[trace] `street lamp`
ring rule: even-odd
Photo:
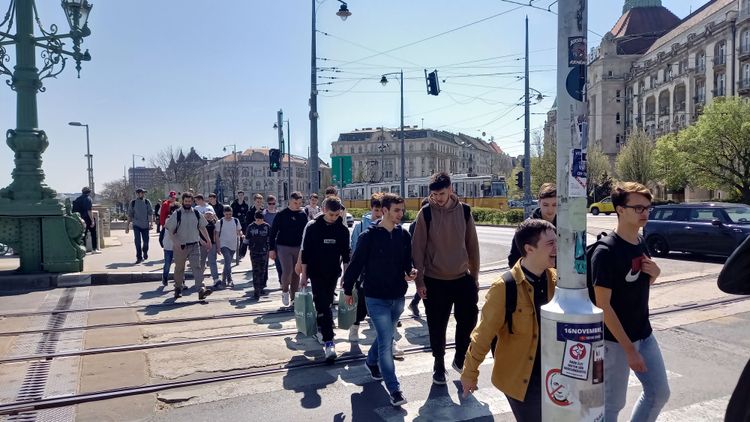
[[[405,189],[405,152],[404,143],[405,145],[404,136],[404,102],[403,87],[404,83],[403,78],[403,70],[399,72],[395,72],[383,74],[381,78],[380,83],[384,86],[388,84],[387,76],[394,75],[398,75],[400,86],[400,135],[399,133],[401,147],[400,158],[401,163],[400,170],[401,174],[400,187],[401,192],[400,193],[402,197],[406,198],[407,196]]]
[[[285,122],[287,126],[287,135],[286,133],[287,141],[287,150],[288,176],[288,183],[287,194],[290,195],[293,190],[292,187],[292,178],[291,155],[291,144],[290,127],[290,123],[288,119],[284,119],[282,123]],[[280,138],[283,139],[283,127],[280,127],[278,123],[274,123],[273,128],[278,130]]]
[[[94,184],[93,169],[93,157],[90,152],[89,129],[89,125],[78,122],[69,122],[69,126],[86,127],[86,147],[87,151],[86,155],[88,168],[87,167],[88,177],[88,186],[91,191],[92,198],[95,194]]]
[[[317,110],[317,97],[318,93],[317,86],[317,79],[316,26],[316,0],[311,0],[312,8],[311,59],[311,75],[310,98],[309,102],[310,106],[310,111],[309,115],[310,123],[310,150],[308,162],[310,189],[310,193],[317,193],[320,189],[318,176],[319,166],[318,135],[317,120],[319,116]],[[344,22],[351,14],[347,7],[347,3],[342,0],[338,0],[341,4],[340,10],[335,14],[340,17]]]
[[[141,155],[136,154],[132,154],[132,158],[131,179],[131,184],[134,191],[136,189],[135,180],[135,158],[137,157],[141,158],[141,162],[145,162],[145,157]]]
[[[234,174],[231,179],[233,195],[236,195],[237,191],[236,186],[238,184],[239,180],[238,160],[237,153],[237,148],[236,144],[231,144],[223,146],[223,152],[227,152],[227,148],[231,146],[233,148],[234,164],[235,162]]]
[[[17,94],[17,127],[7,131],[6,142],[15,155],[11,184],[0,191],[0,242],[11,245],[20,255],[20,272],[71,272],[82,271],[85,252],[78,242],[84,230],[78,219],[71,215],[56,197],[57,193],[44,183],[45,176],[42,167],[42,154],[49,145],[48,137],[39,124],[37,106],[37,92],[44,92],[43,79],[57,77],[64,69],[68,58],[74,59],[80,77],[81,62],[92,59],[87,50],[83,54],[80,47],[84,37],[91,35],[87,23],[92,6],[86,0],[62,0],[61,4],[70,26],[69,33],[58,33],[58,26],[52,25],[46,30],[42,25],[33,0],[11,1],[0,23],[0,74],[9,76],[8,84]],[[15,66],[5,66],[11,60],[6,46],[13,47],[16,57]],[[41,49],[42,66],[37,67],[37,46]],[[72,50],[67,48],[66,38],[72,41]],[[37,27],[41,34],[35,37]]]

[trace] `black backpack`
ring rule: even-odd
[[[82,218],[83,216],[81,200],[82,196],[78,196],[72,203],[72,207],[71,211],[74,213],[76,212],[80,214]]]
[[[176,226],[173,232],[176,235],[178,231],[181,224],[181,221],[182,209],[178,209],[176,213],[178,214],[176,216],[177,222]],[[198,230],[200,227],[200,219],[201,215],[200,215],[199,211],[193,208],[197,221],[198,219],[197,225]]]
[[[422,208],[422,212],[427,228],[428,234],[432,217],[431,214],[431,209],[429,203]],[[468,223],[471,217],[471,207],[467,204],[461,203],[463,209],[465,221]]]

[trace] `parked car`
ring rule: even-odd
[[[589,210],[592,215],[598,215],[601,213],[605,213],[605,215],[609,215],[615,212],[615,209],[613,205],[610,196],[600,201],[594,203],[589,206]]]
[[[351,213],[347,212],[346,214],[346,218],[345,220],[348,227],[352,227],[354,223],[354,219]]]
[[[649,221],[644,228],[644,235],[648,248],[652,255],[662,257],[673,251],[687,252],[698,254],[728,256],[750,235],[750,206],[742,204],[722,203],[692,203],[657,206],[649,213]]]

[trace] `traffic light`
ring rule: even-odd
[[[519,171],[516,175],[516,184],[519,189],[522,189],[523,187],[523,183],[524,175],[523,171]]]
[[[428,94],[436,96],[439,94],[440,90],[438,76],[438,72],[436,69],[428,74],[425,68],[425,74]]]
[[[273,172],[277,172],[280,170],[281,166],[281,157],[280,150],[278,149],[270,149],[269,151],[270,169]]]

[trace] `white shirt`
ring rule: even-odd
[[[169,233],[165,233],[165,235],[163,241],[163,249],[169,251],[173,251],[173,242],[172,237]]]
[[[200,214],[204,214],[209,210],[210,210],[215,213],[215,211],[213,207],[209,204],[205,203],[207,204],[201,206],[197,205],[194,206],[195,209],[199,211]]]
[[[238,238],[237,230],[239,229],[239,224],[237,219],[233,217],[232,219],[228,220],[223,218],[215,224],[215,230],[220,230],[219,235],[219,248],[227,247],[229,249],[233,251],[237,250]]]

